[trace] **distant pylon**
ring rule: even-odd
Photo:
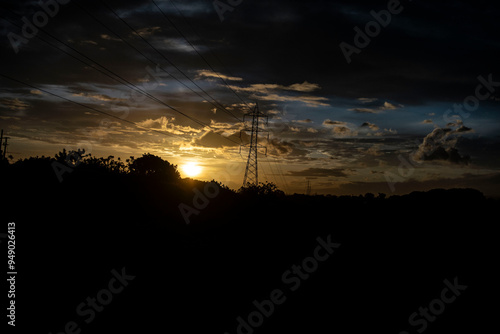
[[[307,182],[306,195],[308,195],[308,197],[311,193],[311,189],[312,191],[310,180],[307,180]]]
[[[6,158],[7,149],[8,143],[8,139],[10,139],[10,137],[4,137],[3,134],[3,129],[1,130],[0,139],[0,160],[5,160]],[[2,151],[2,147],[3,145],[3,149]]]
[[[1,147],[3,143],[3,128],[0,132],[0,160],[4,159],[2,158],[3,156],[3,152]]]
[[[245,114],[243,120],[245,120],[245,117],[252,117],[252,125],[251,129],[245,129],[241,131],[246,132],[251,132],[249,150],[244,178],[243,182],[243,186],[246,186],[247,184],[258,185],[258,148],[264,146],[259,146],[258,142],[258,138],[259,132],[264,132],[259,129],[259,118],[266,118],[265,124],[267,125],[268,116],[263,113],[259,111],[258,105],[257,104],[252,112]],[[267,153],[267,148],[265,147]]]

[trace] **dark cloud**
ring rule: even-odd
[[[460,126],[460,127],[455,130],[458,133],[466,133],[474,131],[470,128],[463,125]]]
[[[359,113],[372,113],[374,114],[379,112],[379,111],[375,109],[365,108],[353,108],[349,110]]]
[[[398,154],[411,150],[407,142],[427,135],[417,152],[421,160],[466,163],[470,155],[482,167],[499,168],[500,160],[483,149],[497,146],[498,120],[498,91],[480,105],[467,122],[483,140],[493,141],[488,147],[478,140],[458,140],[474,132],[460,120],[443,122],[441,113],[476,92],[477,76],[492,73],[495,81],[500,80],[497,75],[500,25],[498,3],[478,1],[401,1],[404,8],[359,54],[354,54],[352,64],[347,63],[339,47],[340,42],[353,43],[356,26],[364,29],[365,24],[373,19],[369,12],[385,9],[388,1],[285,1],[246,0],[226,14],[222,23],[211,2],[203,0],[175,1],[182,14],[169,1],[159,2],[161,7],[216,71],[211,69],[148,0],[128,2],[109,0],[108,4],[159,51],[153,49],[137,36],[98,0],[88,0],[61,5],[58,12],[42,29],[59,38],[59,42],[40,31],[15,53],[7,37],[10,32],[22,34],[22,29],[4,20],[0,25],[0,52],[4,66],[1,72],[87,105],[110,112],[117,108],[128,109],[127,120],[143,124],[147,128],[181,135],[182,145],[221,149],[238,147],[240,120],[257,101],[261,110],[275,115],[270,124],[272,138],[268,144],[269,152],[289,162],[311,162],[309,172],[318,175],[329,170],[321,159],[342,163],[344,168],[356,168],[361,163],[371,166],[399,164]],[[11,137],[62,145],[85,138],[81,133],[96,133],[103,116],[32,88],[0,78],[0,120]],[[107,129],[100,142],[110,146],[141,146],[144,140],[150,146],[159,136],[122,125]],[[15,24],[22,25],[22,16],[31,19],[40,8],[37,1],[5,0],[2,5],[13,10],[2,13]],[[140,97],[124,80],[132,83],[158,100]],[[210,126],[206,127],[168,108],[166,104]],[[446,128],[428,133],[429,127],[421,125],[435,123]],[[108,69],[121,76],[115,80],[104,74]],[[55,45],[85,62],[79,61],[54,47]],[[140,50],[142,54],[122,41],[115,33]],[[94,19],[100,20],[116,33],[109,31]],[[223,107],[235,114],[236,118],[223,111]],[[37,37],[50,41],[52,47]],[[158,147],[165,148],[163,143],[155,142]],[[223,104],[215,107],[210,102]]]
[[[0,99],[0,106],[2,106],[10,110],[15,111],[21,111],[26,110],[29,106],[29,104],[16,98],[12,99],[6,98],[2,98],[4,99]]]
[[[200,50],[213,58],[207,48],[213,49],[228,71],[227,76],[243,78],[251,83],[272,83],[294,90],[298,82],[311,83],[306,91],[312,91],[317,86],[338,96],[357,98],[364,96],[386,98],[403,103],[414,103],[436,97],[449,99],[462,98],[470,94],[470,85],[480,73],[492,71],[496,62],[492,52],[480,52],[497,46],[495,31],[499,30],[499,23],[496,19],[496,5],[492,3],[483,4],[462,1],[437,3],[429,0],[403,4],[404,12],[392,18],[391,23],[356,57],[351,65],[347,65],[338,45],[343,41],[352,43],[355,35],[353,27],[362,27],[373,19],[369,12],[385,9],[387,2],[351,1],[327,2],[316,0],[305,3],[285,1],[254,1],[241,4],[225,14],[226,18],[221,22],[211,2],[199,0],[176,4],[197,29],[198,35],[185,28],[185,33]],[[72,2],[60,7],[60,11],[45,27],[64,40],[80,44],[83,49],[105,64],[109,64],[108,52],[119,50],[113,57],[113,67],[133,74],[137,70],[130,67],[131,59],[137,63],[148,64],[141,56],[126,46]],[[160,50],[168,50],[172,60],[181,63],[183,68],[201,67],[196,54],[187,48],[181,37],[172,33],[172,29],[150,2],[145,0],[130,2],[111,1],[110,5],[144,36],[150,38]],[[65,57],[34,37],[17,57],[24,60],[26,72],[40,60],[59,65],[62,73],[61,81],[73,77],[71,70],[78,63],[59,62]],[[124,37],[134,39],[132,32],[118,23],[116,18],[99,1],[87,1],[81,5]],[[35,1],[5,1],[20,16],[30,17],[40,9]],[[169,3],[160,3],[167,14],[182,27],[183,19]],[[10,44],[5,37],[2,44],[7,58],[15,60]],[[4,33],[11,31],[20,32],[17,28],[5,22]],[[43,70],[36,77],[40,80],[48,71]],[[21,23],[20,18],[11,14],[14,22]],[[456,52],[452,45],[460,45],[461,52]],[[487,30],[475,22],[487,23]],[[216,68],[223,72],[219,63],[214,61]],[[474,69],[469,64],[478,64]],[[32,57],[36,52],[36,62]]]
[[[413,156],[416,161],[447,161],[456,164],[468,164],[471,160],[469,156],[462,156],[459,152],[456,147],[458,139],[457,138],[457,134],[468,132],[472,130],[462,125],[461,127],[455,130],[448,128],[436,128],[424,138],[423,142]]]
[[[348,110],[353,111],[357,113],[367,113],[376,114],[389,110],[395,110],[404,107],[403,105],[399,104],[397,105],[386,101],[386,102],[375,101],[373,102],[363,102],[363,105],[368,104],[372,106],[370,107],[367,106],[352,108]]]
[[[341,177],[343,178],[348,176],[348,175],[344,169],[338,168],[307,168],[307,169],[299,171],[291,171],[286,174],[292,176],[315,177]]]
[[[428,153],[424,155],[423,160],[430,161],[436,160],[447,161],[457,164],[468,164],[471,160],[469,156],[461,156],[457,149],[453,147],[445,148],[441,146],[438,146]]]
[[[368,128],[372,130],[379,130],[379,127],[376,125],[372,123],[368,122],[364,122],[361,126],[363,128]]]
[[[227,136],[223,135],[223,131],[214,131],[210,130],[206,132],[200,137],[193,139],[192,144],[196,146],[200,146],[210,148],[236,147],[240,145],[239,135],[233,135]]]
[[[332,133],[335,135],[344,136],[353,136],[357,134],[356,132],[352,130],[348,127],[344,126],[337,126],[332,129]]]
[[[340,121],[333,121],[329,119],[327,119],[323,121],[323,125],[344,125],[347,123]]]
[[[284,159],[294,159],[298,158],[303,160],[309,152],[310,147],[308,150],[301,142],[294,142],[277,138],[271,138],[267,143],[267,149],[269,154],[273,156],[277,156]]]

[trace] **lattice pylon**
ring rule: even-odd
[[[258,105],[256,105],[253,111],[244,115],[244,120],[246,116],[247,117],[252,117],[252,125],[251,129],[246,129],[242,131],[251,132],[249,150],[243,183],[243,186],[249,185],[258,185],[258,150],[259,146],[258,141],[259,132],[263,132],[259,128],[259,118],[265,118],[267,123],[267,115],[259,111]]]

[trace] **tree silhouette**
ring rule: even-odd
[[[83,158],[90,155],[85,155],[85,150],[83,149],[74,150],[70,151],[66,151],[66,149],[63,149],[63,150],[56,154],[55,156],[55,160],[60,163],[65,164],[69,166],[74,167],[78,166],[82,161]]]
[[[148,153],[147,154],[143,154],[143,156],[137,159],[130,160],[129,165],[129,170],[131,174],[142,176],[152,176],[164,178],[169,181],[175,181],[180,179],[180,175],[177,169],[177,165],[173,165],[159,157]]]
[[[241,195],[258,196],[284,196],[284,192],[278,189],[275,183],[269,182],[265,183],[259,183],[259,185],[254,185],[249,183],[248,182],[246,186],[242,186],[238,191]]]

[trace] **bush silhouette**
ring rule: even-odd
[[[142,176],[151,176],[160,177],[172,182],[180,179],[180,175],[177,169],[177,165],[173,165],[159,157],[148,153],[147,154],[143,154],[143,156],[137,159],[133,159],[129,164],[129,170],[131,174]]]
[[[243,186],[237,191],[241,194],[245,196],[264,196],[268,197],[272,196],[275,197],[279,197],[284,196],[284,192],[278,189],[277,185],[271,182],[264,183],[259,183],[259,185],[249,184],[248,182],[246,186]]]

